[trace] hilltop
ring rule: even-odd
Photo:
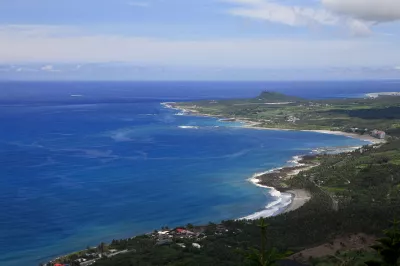
[[[256,97],[257,100],[261,100],[265,102],[265,101],[272,102],[296,102],[305,101],[305,99],[299,97],[293,96],[288,95],[277,92],[271,91],[262,91],[260,95]]]

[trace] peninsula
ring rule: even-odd
[[[396,135],[400,130],[400,93],[391,93],[390,96],[370,98],[331,99],[321,100],[311,100],[298,97],[285,95],[277,92],[264,91],[258,97],[247,99],[219,100],[207,100],[192,102],[169,103],[169,106],[182,110],[187,113],[212,116],[228,119],[234,119],[245,122],[248,126],[260,128],[273,129],[312,130],[318,130],[322,133],[327,133],[331,131],[339,132],[354,133],[361,135],[371,135],[375,138],[384,139],[384,136],[377,136],[377,132],[373,133],[372,130],[382,131],[386,132],[390,135]]]

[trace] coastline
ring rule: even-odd
[[[235,118],[235,122],[239,122],[244,124],[242,127],[254,129],[266,130],[285,131],[294,131],[309,132],[313,132],[322,134],[326,134],[346,136],[346,137],[359,139],[370,143],[370,145],[377,144],[383,144],[387,141],[383,139],[378,139],[369,135],[362,135],[355,133],[345,132],[341,131],[323,130],[300,129],[286,128],[262,127],[259,122],[254,121],[244,118]],[[201,113],[196,110],[185,108],[178,107],[176,102],[164,102],[160,104],[166,108],[180,111],[179,115],[188,115],[206,117],[212,117],[218,119],[226,119],[225,117],[218,115],[213,115]]]
[[[301,172],[306,171],[314,167],[318,166],[318,164],[312,163],[305,158],[309,156],[313,158],[319,155],[317,153],[312,155],[305,155],[295,156],[284,166],[259,173],[254,174],[248,181],[259,187],[269,189],[269,194],[277,199],[265,207],[265,209],[239,219],[247,219],[249,220],[269,217],[278,215],[299,209],[301,207],[307,203],[311,198],[311,193],[304,189],[298,189],[289,187],[283,182],[292,178]]]
[[[323,134],[327,134],[344,136],[346,137],[358,139],[368,142],[370,142],[371,146],[373,144],[381,144],[386,143],[386,140],[382,139],[378,139],[373,137],[369,135],[362,135],[354,133],[344,132],[340,131],[320,130],[302,130],[290,129],[286,129],[292,131],[312,132]],[[272,129],[266,128],[264,128],[270,130]],[[284,129],[278,129],[281,130],[286,130]]]
[[[254,175],[246,180],[259,187],[268,189],[268,193],[277,199],[267,204],[265,208],[247,216],[237,219],[255,220],[264,217],[269,217],[284,214],[298,209],[305,205],[311,198],[311,193],[304,189],[299,189],[281,186],[273,183],[293,178],[302,171],[305,171],[317,166],[317,164],[310,164],[304,163],[304,158],[311,154],[304,154],[295,156],[281,167],[254,174]],[[372,145],[385,143],[386,141],[374,138],[370,136],[364,136],[356,134],[337,131],[323,130],[303,130],[279,128],[268,128],[259,126],[260,123],[243,118],[239,118],[234,120],[243,124],[241,127],[246,128],[264,130],[287,131],[295,131],[312,132],[324,134],[340,135],[352,138],[362,139]],[[177,107],[174,102],[160,103],[166,108],[176,110],[180,113],[174,115],[186,115],[193,116],[210,117],[218,119],[222,121],[224,117],[215,115],[203,114],[196,111]],[[333,147],[328,150],[341,153],[352,151],[360,147],[347,147],[345,151],[342,147]],[[327,151],[325,148],[318,148],[317,151],[313,151],[313,155],[317,155]],[[194,126],[181,126],[184,127],[194,128]],[[65,256],[59,256],[56,260]]]
[[[258,122],[253,122],[253,121],[237,119],[236,121],[238,121],[244,123],[245,125],[244,127],[248,128],[264,130],[286,131],[313,132],[323,134],[327,134],[345,136],[350,138],[354,138],[369,142],[371,143],[369,144],[381,144],[386,143],[386,140],[382,139],[378,139],[372,136],[368,135],[362,135],[355,133],[345,132],[341,131],[323,130],[313,130],[295,129],[279,128],[275,128],[261,127]]]
[[[304,189],[293,189],[286,192],[292,194],[292,199],[291,204],[281,213],[287,213],[298,209],[307,203],[311,198],[311,193],[308,191]]]
[[[245,219],[250,220],[275,216],[299,209],[311,199],[311,193],[304,189],[298,189],[281,186],[282,181],[292,178],[301,172],[308,170],[319,165],[315,164],[304,163],[304,158],[310,154],[304,154],[302,155],[294,156],[290,162],[294,164],[293,166],[288,165],[284,165],[278,168],[272,169],[259,173],[255,174],[247,180],[256,186],[269,189],[269,194],[277,199],[267,205],[264,209],[239,219]],[[235,121],[242,123],[244,128],[263,130],[288,131],[315,132],[315,133],[337,135],[358,139],[367,142],[366,145],[374,145],[386,143],[385,139],[378,139],[371,136],[339,131],[323,130],[308,130],[281,128],[275,128],[261,127],[259,122],[252,121],[245,118],[235,118]],[[160,104],[166,108],[180,111],[177,115],[186,115],[208,117],[212,117],[218,119],[226,119],[225,117],[201,113],[196,110],[178,107],[176,102],[166,102]],[[344,149],[341,147],[332,147],[332,153],[339,153],[355,151],[363,146],[357,146],[355,147],[348,147]],[[327,150],[321,148],[317,148],[317,152],[313,152],[315,156]]]

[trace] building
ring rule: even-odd
[[[287,118],[286,116],[286,121],[288,122],[297,123],[295,122],[301,119],[294,116],[288,116]]]
[[[383,131],[377,130],[376,129],[372,131],[371,134],[373,137],[381,139],[385,139],[386,135],[387,134]]]
[[[190,235],[195,235],[195,233],[191,231],[185,229],[179,228],[177,228],[176,231],[177,234]]]
[[[177,233],[182,234],[186,234],[187,230],[182,228],[177,228],[176,231]]]
[[[192,246],[199,249],[202,247],[197,243],[192,243]]]

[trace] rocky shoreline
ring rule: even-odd
[[[291,202],[286,206],[277,212],[273,214],[273,216],[295,210],[307,203],[311,198],[310,192],[304,189],[294,189],[289,186],[286,181],[292,178],[301,172],[306,171],[319,165],[315,161],[316,157],[325,153],[335,153],[350,152],[360,147],[337,147],[330,150],[319,149],[313,154],[295,156],[291,163],[293,164],[274,169],[261,173],[256,174],[248,180],[257,186],[267,188],[271,190],[270,194],[275,197],[279,197],[283,194],[291,194]],[[313,132],[325,134],[342,135],[348,137],[360,139],[369,143],[369,145],[380,144],[384,143],[386,141],[367,136],[339,131],[321,130],[304,130],[277,128],[271,128],[261,127],[259,122],[257,122],[244,118],[228,118],[218,115],[214,115],[202,113],[196,110],[196,106],[182,108],[178,103],[172,102],[162,103],[164,107],[180,111],[182,114],[189,115],[209,117],[213,117],[220,120],[225,119],[229,119],[229,121],[235,121],[243,123],[243,127],[254,129],[266,130],[289,131],[298,131]],[[269,217],[264,215],[258,216],[253,214],[244,218],[245,220],[249,217]]]
[[[257,175],[255,178],[259,180],[257,184],[274,188],[281,192],[286,192],[291,189],[285,182],[286,181],[300,173],[301,171],[305,171],[310,169],[318,165],[313,160],[319,155],[313,155],[297,156],[294,162],[295,166],[288,166],[276,169]]]

